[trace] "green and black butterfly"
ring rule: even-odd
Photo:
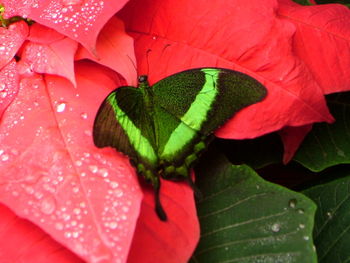
[[[127,86],[120,87],[110,93],[101,105],[96,117],[93,130],[93,137],[96,147],[112,147],[129,156],[131,162],[139,174],[152,184],[155,190],[156,211],[160,219],[165,221],[167,217],[161,205],[159,197],[160,185],[160,177],[170,180],[187,180],[193,188],[189,170],[212,139],[212,133],[239,110],[247,106],[260,101],[266,96],[266,90],[263,85],[254,79],[242,73],[227,69],[219,68],[198,68],[180,72],[165,78],[150,87],[146,75],[140,76],[138,80],[138,88]]]

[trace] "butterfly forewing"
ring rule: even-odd
[[[133,87],[120,87],[111,93],[102,104],[95,119],[93,135],[95,146],[102,147],[110,146],[127,155],[136,163],[141,163],[151,170],[155,169],[158,163],[158,159],[155,147],[155,139],[153,127],[153,120],[145,109],[143,94],[137,89]]]
[[[153,86],[154,98],[156,103],[178,118],[184,123],[190,127],[201,132],[204,135],[208,135],[220,126],[242,108],[246,106],[257,102],[263,99],[266,93],[265,88],[256,80],[244,74],[231,70],[219,68],[199,68],[185,71],[172,75],[158,82]]]

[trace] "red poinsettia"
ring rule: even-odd
[[[1,29],[0,66],[0,207],[0,262],[78,262],[82,260],[89,262],[186,262],[192,254],[199,238],[199,229],[192,191],[185,183],[162,182],[161,199],[169,218],[168,222],[161,222],[155,214],[152,189],[139,182],[136,174],[125,156],[110,148],[100,149],[95,147],[92,140],[92,125],[99,105],[110,91],[121,85],[136,85],[136,74],[149,74],[151,84],[168,75],[188,68],[214,66],[228,68],[243,72],[257,79],[267,87],[268,95],[266,99],[241,111],[215,134],[222,137],[239,139],[256,137],[280,129],[288,130],[283,137],[288,147],[286,153],[292,154],[303,136],[305,127],[315,122],[333,121],[324,99],[325,94],[349,89],[350,57],[349,51],[350,29],[350,11],[340,5],[302,7],[289,0],[247,1],[240,0],[199,3],[194,0],[154,0],[108,1],[100,0],[20,1],[6,0],[2,2],[5,9],[4,18],[17,16],[35,21],[32,25],[21,20]]]

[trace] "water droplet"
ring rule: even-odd
[[[116,229],[118,227],[118,223],[116,222],[113,222],[109,223],[109,228],[114,229]]]
[[[92,131],[90,130],[85,130],[84,133],[85,135],[90,136],[92,135]]]
[[[55,224],[55,228],[58,230],[63,230],[64,226],[62,223],[58,222]]]
[[[69,214],[64,213],[62,216],[63,220],[65,221],[69,221],[71,217]]]
[[[70,232],[65,232],[64,235],[66,238],[70,238],[72,235],[72,233]]]
[[[88,114],[86,113],[81,113],[80,115],[82,119],[87,119],[88,118]]]
[[[108,170],[104,168],[100,168],[102,169],[99,169],[99,174],[103,177],[107,177],[108,175]]]
[[[51,214],[55,211],[56,207],[56,204],[54,199],[52,198],[54,197],[48,197],[44,199],[43,199],[41,203],[41,207],[40,208],[43,213],[49,215],[47,214]]]
[[[296,199],[292,199],[290,200],[289,201],[289,207],[294,208],[296,207],[297,201]]]
[[[115,189],[116,188],[119,186],[118,182],[113,181],[111,182],[110,183],[111,188]]]
[[[271,226],[271,230],[274,232],[279,232],[280,230],[280,226],[281,228],[280,224],[276,223]]]
[[[27,186],[25,189],[26,192],[31,195],[32,193],[33,195],[34,191],[33,187]]]
[[[41,199],[43,196],[44,195],[40,192],[36,192],[34,195],[37,199]]]
[[[56,106],[56,111],[60,113],[63,112],[64,112],[64,111],[66,107],[66,103],[64,102],[59,102]]]
[[[68,6],[77,5],[82,4],[82,0],[62,0],[62,4]]]
[[[331,212],[327,212],[326,215],[327,215],[330,220],[333,216]]]
[[[97,173],[98,171],[98,167],[95,165],[89,165],[89,168],[92,173]]]
[[[303,214],[304,213],[304,209],[299,208],[298,210],[297,208],[297,210],[299,214]]]
[[[305,228],[305,224],[299,224],[299,226],[302,230],[303,229]]]
[[[114,191],[114,194],[118,197],[122,197],[123,195],[123,194],[122,190],[118,189]]]
[[[72,233],[72,237],[74,238],[78,238],[79,236],[79,232],[75,231]]]
[[[125,206],[123,206],[122,209],[124,212],[128,212],[129,211],[129,207]]]
[[[0,91],[2,91],[6,88],[6,84],[5,83],[1,83],[0,86]]]
[[[307,241],[309,240],[309,236],[304,236],[303,239]]]
[[[80,208],[74,208],[73,213],[77,215],[80,214],[81,211]]]
[[[73,187],[72,190],[74,193],[78,193],[79,191],[79,187]]]
[[[7,161],[9,159],[9,155],[7,154],[2,154],[0,158],[1,158],[2,161]]]
[[[2,98],[6,98],[7,94],[7,92],[5,91],[1,91],[0,94],[1,99]]]

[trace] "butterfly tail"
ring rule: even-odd
[[[155,209],[158,216],[160,220],[165,221],[167,221],[167,216],[164,210],[160,200],[160,181],[158,177],[156,177],[157,179],[153,182],[153,186],[155,190]]]

